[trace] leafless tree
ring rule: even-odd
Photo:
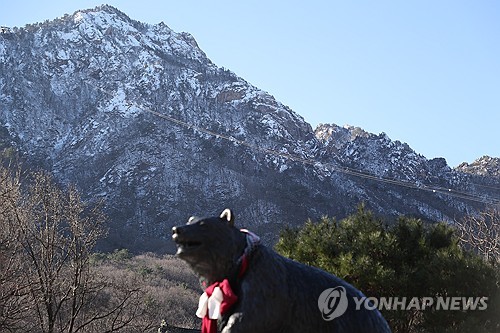
[[[0,331],[23,332],[66,333],[90,332],[142,331],[135,320],[141,316],[147,308],[144,304],[144,293],[137,284],[121,281],[101,273],[97,267],[91,264],[92,252],[97,242],[105,233],[104,223],[105,218],[100,205],[87,205],[73,186],[63,191],[47,173],[39,172],[30,174],[26,183],[21,179],[19,172],[12,172],[0,167],[0,194],[2,201],[0,205]]]
[[[28,292],[29,283],[23,276],[18,254],[21,248],[20,244],[17,240],[19,236],[18,230],[13,223],[16,220],[14,207],[18,205],[21,199],[21,186],[19,169],[13,170],[12,171],[6,168],[0,167],[0,331],[13,331],[27,326],[24,320],[29,301]]]
[[[88,257],[97,240],[103,233],[102,225],[104,220],[98,209],[89,209],[84,205],[75,189],[71,188],[65,193],[53,182],[50,176],[42,172],[34,174],[32,182],[28,189],[27,193],[14,209],[16,215],[11,228],[17,229],[19,243],[22,248],[20,254],[24,277],[29,283],[29,290],[34,308],[34,316],[37,320],[38,330],[44,332],[55,332],[59,331],[74,332],[74,323],[79,313],[81,301],[87,291],[87,287],[92,277],[88,271]]]
[[[476,252],[488,260],[500,262],[500,211],[497,207],[493,207],[476,215],[470,215],[456,222],[459,238],[463,246]]]

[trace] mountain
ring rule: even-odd
[[[488,156],[484,156],[470,164],[466,163],[465,162],[459,165],[456,169],[461,172],[477,176],[493,177],[500,178],[500,158],[493,158]]]
[[[135,21],[115,8],[106,5],[89,10],[82,10],[55,20],[14,29],[2,28],[0,35],[0,131],[1,139],[18,149],[29,163],[50,170],[62,184],[75,183],[88,200],[105,199],[111,234],[102,248],[109,249],[126,247],[135,251],[171,251],[170,227],[185,222],[190,215],[216,214],[226,207],[233,207],[240,225],[256,231],[268,242],[273,242],[282,226],[302,224],[307,218],[318,218],[324,215],[342,217],[351,213],[361,201],[380,214],[391,216],[406,214],[433,220],[450,220],[484,208],[485,203],[498,202],[499,192],[498,159],[492,159],[490,170],[496,163],[497,173],[483,173],[472,167],[450,168],[444,159],[429,160],[413,151],[407,144],[392,140],[384,134],[375,135],[358,128],[322,124],[314,130],[302,117],[267,93],[253,86],[230,71],[214,65],[189,33],[176,33],[163,23],[152,25]]]

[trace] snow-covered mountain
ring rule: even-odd
[[[162,251],[172,248],[169,235],[171,226],[182,223],[191,215],[215,214],[228,206],[235,210],[240,223],[260,233],[268,241],[276,240],[277,232],[283,225],[297,225],[323,215],[342,217],[353,211],[360,201],[384,215],[410,214],[436,220],[451,220],[460,215],[483,208],[483,203],[499,197],[499,172],[484,174],[462,166],[453,171],[443,159],[428,160],[415,152],[406,144],[392,140],[384,134],[374,135],[357,128],[322,124],[315,130],[299,115],[271,96],[227,70],[214,65],[188,33],[176,33],[163,23],[152,25],[137,22],[113,7],[103,6],[90,10],[83,10],[53,21],[11,29],[3,28],[0,35],[0,138],[13,144],[32,163],[48,169],[63,183],[75,183],[88,199],[105,198],[111,227],[107,247]],[[484,190],[484,183],[498,186]],[[493,159],[497,169],[500,161]]]

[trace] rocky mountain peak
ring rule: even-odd
[[[319,124],[315,130],[315,135],[317,139],[321,142],[328,148],[330,152],[336,154],[344,147],[355,140],[359,137],[363,137],[365,138],[370,137],[371,134],[358,127],[347,125],[341,127],[335,124]]]
[[[492,177],[500,177],[500,158],[496,158],[488,156],[483,156],[470,164],[465,162],[456,167],[456,170],[464,173]]]
[[[78,23],[86,20],[93,23],[110,25],[119,21],[126,21],[130,22],[132,21],[127,15],[116,8],[108,4],[104,4],[91,9],[87,9],[76,11],[72,16],[74,21]],[[116,17],[119,20],[115,20]]]

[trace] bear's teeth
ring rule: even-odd
[[[191,247],[195,247],[201,245],[201,243],[199,242],[191,241],[188,241],[184,242],[180,242],[179,245],[181,245],[183,247],[189,248]]]

